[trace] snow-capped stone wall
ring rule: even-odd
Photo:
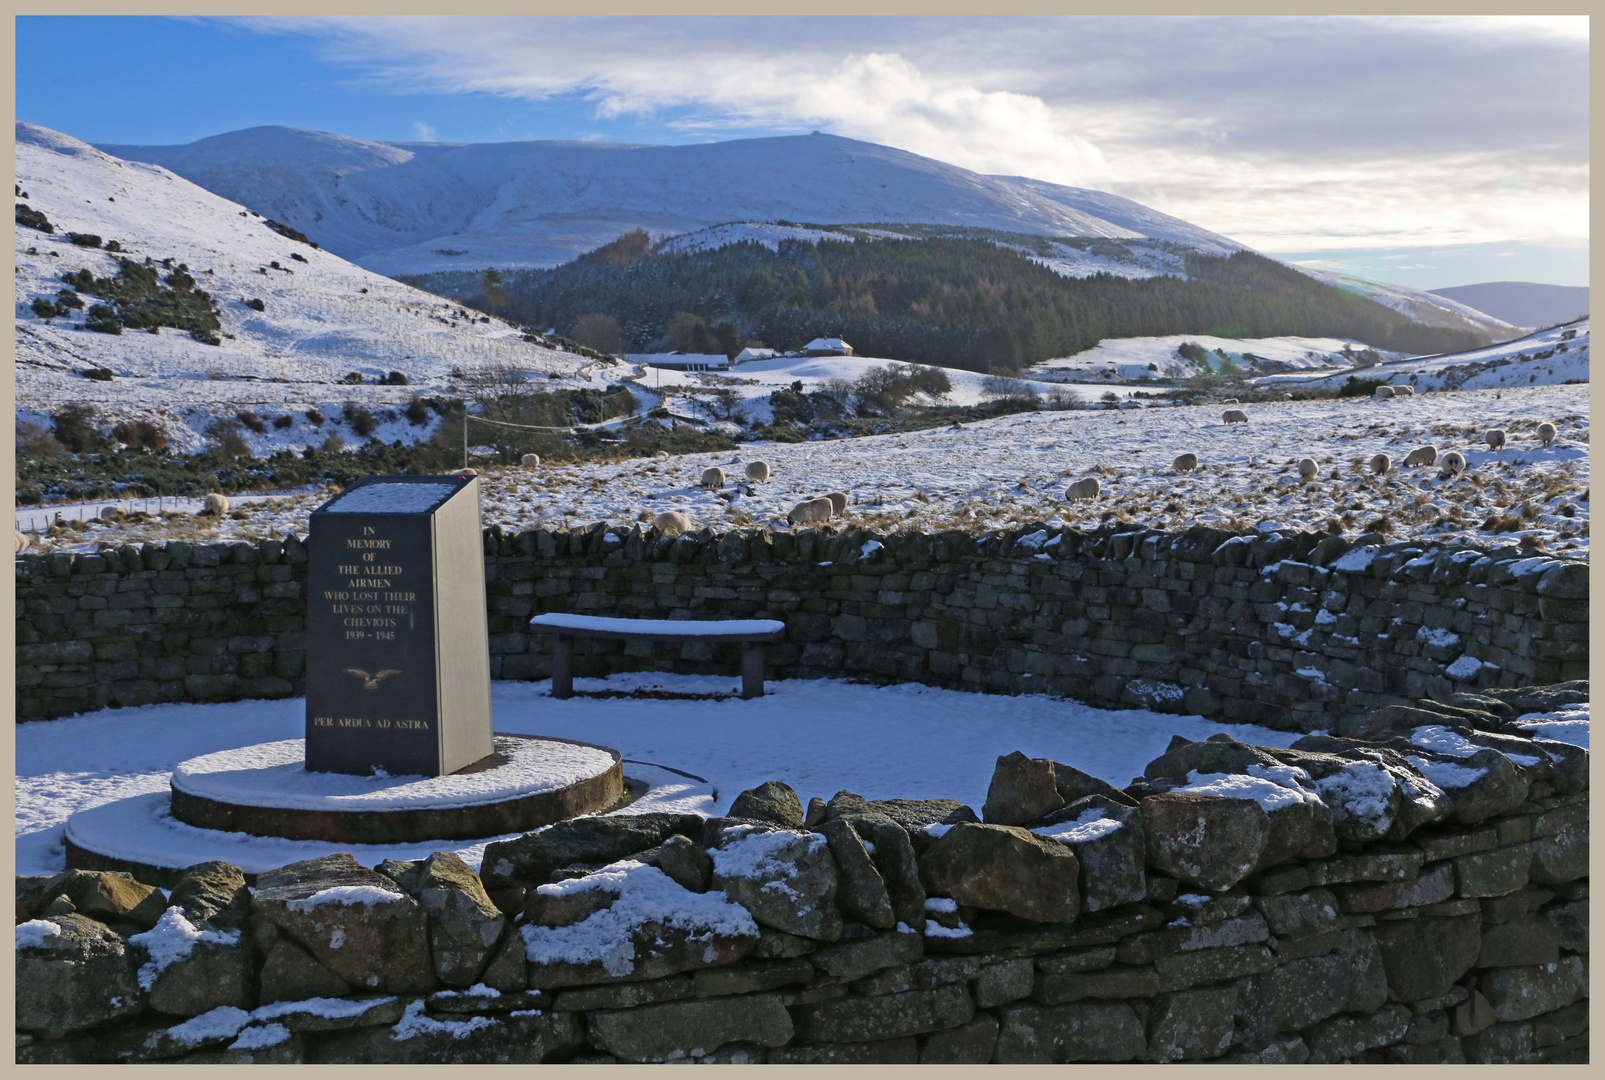
[[[1065,764],[1015,753],[999,758],[982,813],[951,799],[868,800],[847,791],[808,800],[776,780],[739,794],[723,818],[665,813],[575,819],[487,847],[479,873],[451,852],[368,868],[337,854],[247,877],[228,863],[205,863],[168,878],[170,896],[125,874],[83,871],[17,879],[18,1062],[574,1062],[963,1063],[1160,1062],[1587,1063],[1588,808],[1586,735],[1530,727],[1521,714],[1586,702],[1587,684],[1490,692],[1488,712],[1381,709],[1354,720],[1349,736],[1307,736],[1289,749],[1178,739],[1131,784],[1119,789]]]
[[[1518,550],[1356,540],[1295,531],[1235,534],[1200,527],[1174,534],[1029,526],[1008,532],[872,535],[861,530],[734,531],[665,537],[650,528],[589,527],[485,534],[492,677],[537,680],[550,676],[552,636],[529,631],[528,619],[546,611],[628,617],[759,618],[784,620],[788,638],[767,648],[768,678],[853,677],[1005,693],[1056,693],[1099,705],[1142,707],[1311,732],[1358,711],[1493,686],[1515,686],[1587,677],[1587,562]],[[18,556],[18,718],[52,717],[113,705],[291,696],[303,692],[305,552],[294,537],[248,544],[124,546],[96,553]],[[625,648],[619,641],[576,642],[577,676],[635,669],[728,674],[739,670],[738,647],[700,643]]]

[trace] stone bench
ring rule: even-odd
[[[668,641],[739,642],[743,645],[741,667],[743,700],[763,696],[764,660],[763,643],[782,640],[786,624],[776,620],[659,620],[600,617],[548,612],[530,619],[531,630],[554,633],[552,693],[555,698],[567,698],[573,695],[573,639],[577,637],[618,639],[628,641]]]

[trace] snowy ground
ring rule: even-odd
[[[903,434],[788,444],[747,443],[734,453],[487,469],[483,520],[511,530],[605,521],[626,530],[642,516],[678,510],[715,529],[784,523],[784,513],[804,497],[839,490],[849,494],[849,522],[876,530],[966,528],[974,531],[1053,519],[1087,528],[1108,520],[1176,531],[1197,523],[1246,529],[1267,521],[1313,529],[1337,518],[1351,536],[1385,516],[1395,537],[1497,543],[1542,542],[1550,551],[1586,554],[1589,543],[1589,387],[1542,385],[1518,389],[1447,392],[1383,401],[1352,398],[1248,405],[1249,423],[1225,425],[1218,406],[1020,413],[963,426]],[[102,527],[39,542],[39,549],[94,551],[99,545],[156,541],[176,535],[193,540],[305,535],[307,514],[333,493],[327,490],[253,503],[245,520],[181,517]],[[1460,478],[1442,479],[1436,468],[1402,468],[1407,452],[1427,443],[1464,453],[1471,467]],[[1069,480],[1097,475],[1104,492],[1096,500],[1062,501]],[[769,462],[772,479],[762,484],[735,483],[751,459]],[[702,472],[717,464],[734,482],[718,492],[699,487]],[[1200,471],[1176,476],[1171,461],[1185,450],[1199,455]],[[1509,432],[1507,448],[1491,452],[1480,436],[1497,425]],[[1386,476],[1372,476],[1366,464],[1377,453],[1389,454],[1396,468]],[[1560,430],[1554,446],[1540,447],[1534,429],[1546,419]],[[1319,477],[1303,483],[1293,464],[1305,455],[1319,463]],[[1493,518],[1506,518],[1497,533],[1482,528]]]
[[[784,780],[805,800],[847,789],[869,798],[956,798],[981,811],[996,758],[1016,750],[1065,762],[1117,785],[1129,783],[1177,734],[1196,740],[1221,731],[1260,745],[1289,746],[1297,734],[1136,710],[1107,711],[1051,697],[984,695],[912,685],[874,687],[833,680],[781,680],[766,682],[766,696],[755,700],[550,698],[550,682],[492,682],[493,722],[497,731],[583,740],[617,748],[625,758],[681,770],[709,780],[716,792],[709,812],[723,812],[740,791],[771,779]],[[133,796],[167,791],[170,771],[183,759],[304,735],[304,698],[209,705],[154,705],[23,724],[16,728],[16,873],[48,873],[62,869],[64,821],[73,812]],[[734,693],[740,679],[640,673],[575,681],[578,691],[660,689],[678,693]],[[365,849],[361,858],[419,857],[415,846]],[[484,844],[456,847],[476,864]],[[325,853],[297,847],[284,861]]]

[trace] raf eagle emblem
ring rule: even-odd
[[[364,690],[374,690],[378,688],[380,681],[392,675],[400,673],[400,669],[387,669],[379,671],[370,676],[367,672],[361,669],[347,668],[342,671],[362,680]]]

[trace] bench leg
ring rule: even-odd
[[[748,699],[764,696],[764,647],[762,643],[745,643],[742,649],[742,699]]]
[[[570,698],[573,693],[573,637],[569,635],[556,634],[553,647],[552,684],[552,697],[557,698]]]

